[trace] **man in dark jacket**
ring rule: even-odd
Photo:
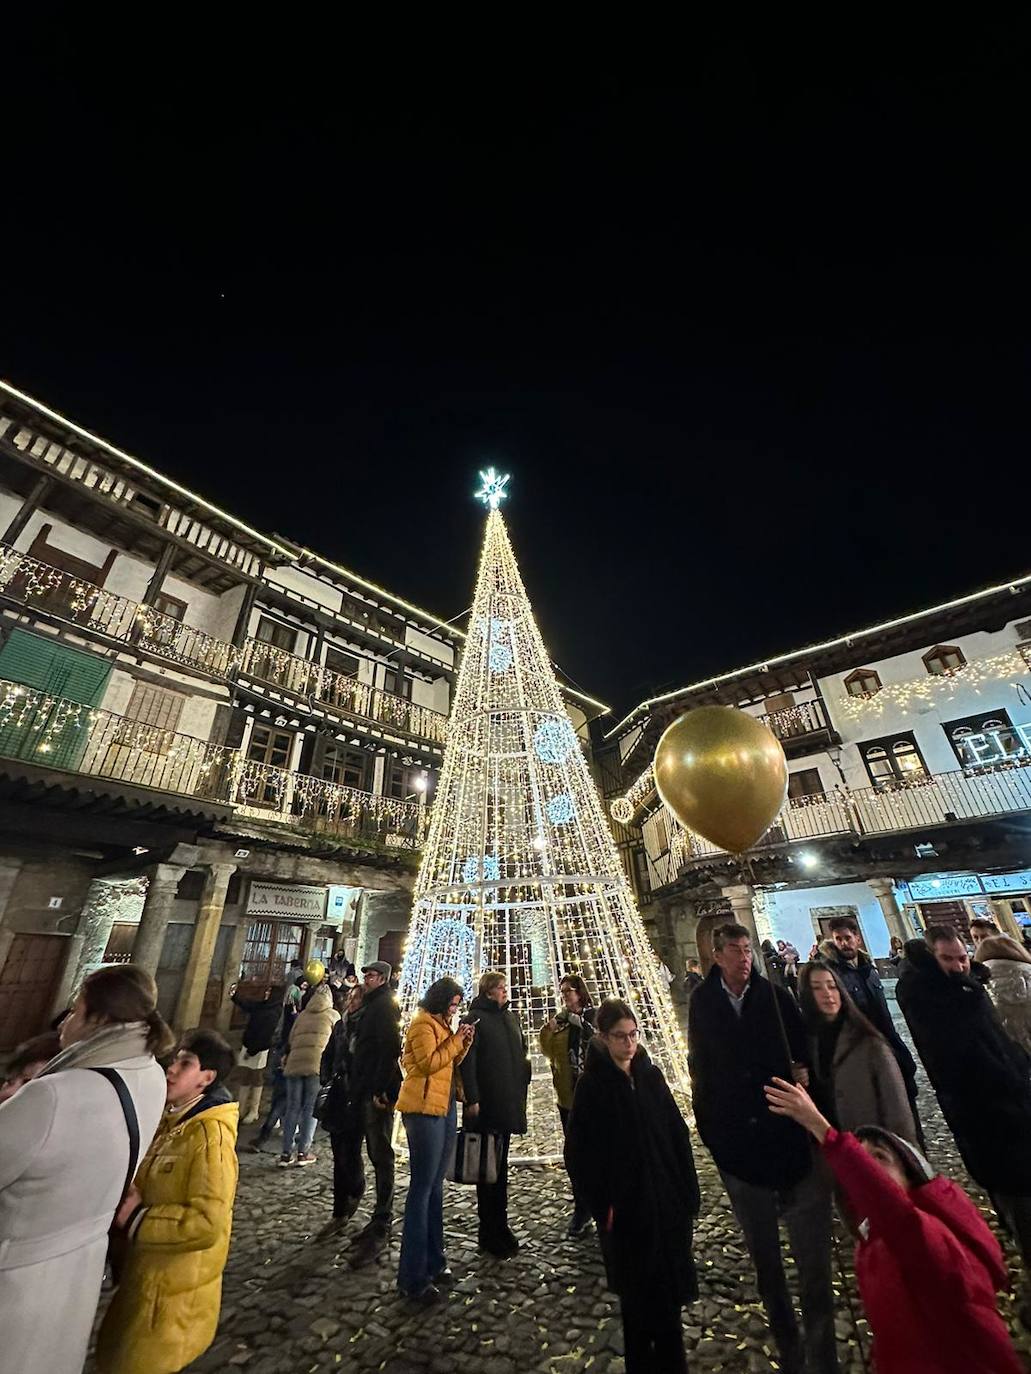
[[[1026,1282],[1031,1280],[1031,1066],[1026,1052],[1005,1033],[982,982],[972,973],[968,952],[952,927],[932,926],[926,931],[926,941],[909,941],[905,947],[907,966],[897,985],[897,996],[922,1061],[968,1171],[990,1195],[995,1209],[1018,1243],[1024,1262]]]
[[[477,1025],[477,1033],[460,1067],[464,1100],[463,1129],[498,1136],[497,1183],[477,1185],[480,1248],[501,1259],[516,1254],[520,1244],[509,1227],[507,1215],[507,1173],[510,1136],[527,1133],[526,1103],[531,1071],[526,1042],[518,1021],[509,1009],[507,980],[503,973],[487,972],[480,978],[477,997],[472,1000],[465,1023]]]
[[[805,1133],[788,1120],[771,1114],[763,1088],[776,1076],[806,1083],[806,1035],[799,1010],[788,991],[774,987],[754,968],[750,931],[741,925],[727,924],[713,932],[715,965],[689,1002],[689,1060],[698,1133],[715,1160],[752,1257],[760,1292],[785,1374],[838,1374],[831,1264],[832,1187],[828,1172],[818,1163]],[[783,1216],[798,1270],[805,1335],[805,1355],[784,1273],[778,1225]]]
[[[921,1143],[923,1139],[918,1112],[916,1076],[916,1065],[910,1052],[895,1028],[878,972],[869,956],[862,950],[859,926],[853,918],[839,915],[827,923],[837,952],[836,958],[826,960],[841,979],[857,1008],[887,1040],[901,1072]]]
[[[350,1108],[355,1127],[348,1137],[348,1149],[353,1152],[348,1168],[355,1177],[362,1177],[361,1154],[363,1139],[375,1174],[376,1201],[372,1219],[356,1238],[348,1261],[355,1268],[371,1263],[389,1243],[394,1189],[394,1152],[391,1143],[395,1105],[402,1081],[399,1060],[401,1050],[400,1009],[388,985],[392,970],[388,962],[377,961],[363,968],[365,991],[361,1009],[350,1021]]]

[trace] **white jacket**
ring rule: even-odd
[[[986,966],[992,975],[988,987],[1001,1021],[1007,1033],[1031,1055],[1031,965],[1015,959],[991,959],[986,961]]]
[[[0,1368],[28,1374],[81,1374],[102,1280],[107,1248],[107,1233],[122,1196],[129,1164],[129,1141],[124,1115],[115,1088],[101,1076],[84,1067],[51,1072],[23,1086],[0,1109]],[[149,1052],[122,1058],[97,1057],[121,1074],[132,1097],[139,1119],[141,1159],[159,1124],[166,1097],[165,1075]]]

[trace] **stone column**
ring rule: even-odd
[[[216,1028],[224,1034],[229,1030],[234,1005],[228,994],[228,989],[238,981],[245,947],[248,925],[246,915],[241,907],[227,954],[221,1002],[216,1022]]]
[[[760,943],[752,904],[753,890],[751,884],[740,884],[721,888],[722,895],[729,901],[733,915],[733,921],[745,927],[750,933],[755,954],[761,971],[763,966],[760,956]]]
[[[198,908],[193,939],[181,987],[174,1018],[175,1026],[181,1030],[196,1026],[201,1014],[229,882],[238,865],[230,863],[212,863],[209,868]]]
[[[51,1016],[56,1016],[70,1005],[81,980],[82,973],[89,970],[84,968],[84,954],[87,940],[81,935],[76,934],[69,937],[66,943],[65,958],[61,976],[55,989],[50,1009]],[[105,935],[104,949],[107,938]],[[108,935],[110,930],[109,922]]]
[[[1003,898],[992,898],[990,903],[996,914],[997,922],[1002,933],[1010,936],[1023,946],[1023,936],[1022,929],[1013,914],[1011,901]]]
[[[163,863],[155,866],[151,872],[144,906],[132,951],[132,961],[154,975],[158,969],[163,945],[179,883],[187,870],[183,865]]]
[[[881,909],[890,936],[897,936],[904,942],[913,937],[906,927],[895,897],[894,879],[886,877],[867,879],[867,884],[876,898]]]

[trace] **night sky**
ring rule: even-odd
[[[478,468],[492,463],[512,473],[506,516],[552,657],[586,690],[625,711],[642,696],[1028,571],[1027,43],[1024,31],[983,29],[945,45],[839,41],[822,53],[755,34],[687,43],[665,70],[661,33],[640,46],[614,39],[604,59],[549,43],[420,59],[416,41],[402,59],[387,42],[272,32],[253,48],[229,35],[102,32],[91,13],[88,32],[50,25],[8,48],[0,285],[0,375],[261,528],[300,540],[447,618],[469,606],[483,514],[471,499]]]

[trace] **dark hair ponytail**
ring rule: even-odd
[[[167,1054],[174,1044],[174,1037],[157,1008],[157,986],[152,975],[138,965],[129,964],[104,967],[87,976],[80,990],[88,1016],[113,1024],[144,1022],[148,1028],[146,1049],[156,1057]]]

